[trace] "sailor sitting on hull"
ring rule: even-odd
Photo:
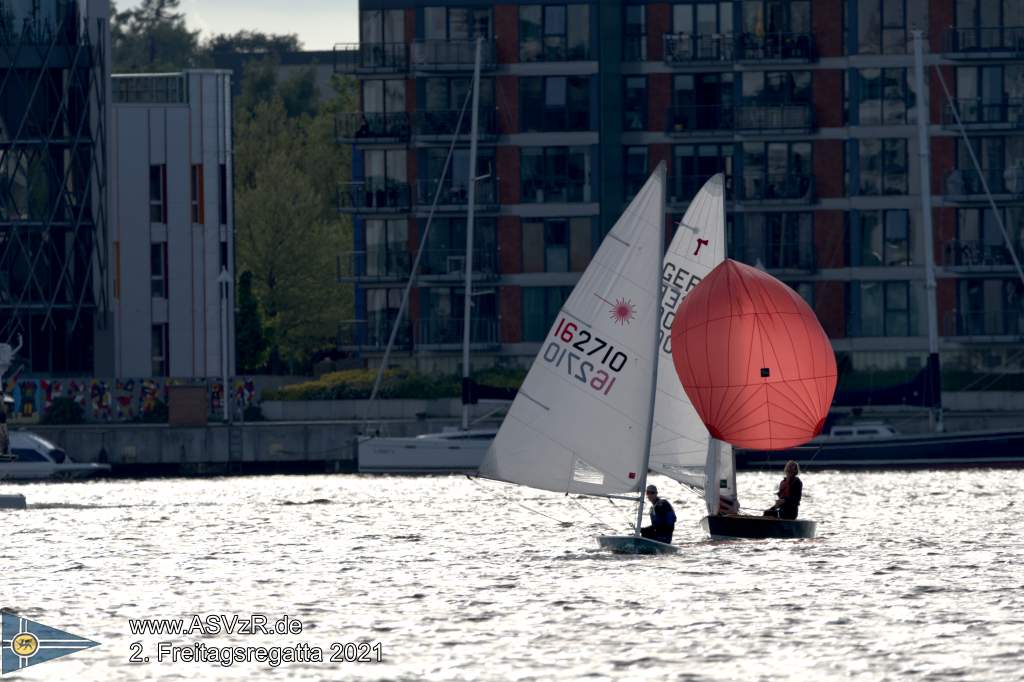
[[[651,506],[650,511],[651,525],[640,529],[642,537],[665,543],[671,543],[673,533],[676,520],[676,516],[669,501],[658,497],[656,485],[649,485],[646,489],[646,495]]]

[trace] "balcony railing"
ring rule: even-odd
[[[685,105],[669,107],[666,116],[667,134],[676,135],[714,134],[733,130],[735,126],[735,108],[728,105]]]
[[[1010,250],[1004,243],[989,243],[973,240],[951,240],[945,242],[943,248],[943,264],[948,267],[973,268],[989,268],[1012,267],[1013,261]],[[1017,241],[1013,247],[1018,259],[1024,260],[1024,243]]]
[[[398,281],[407,279],[411,271],[411,258],[409,253],[396,247],[391,249],[377,249],[366,251],[343,252],[337,256],[337,282]]]
[[[994,195],[1008,195],[1016,197],[1024,195],[1024,165],[1016,165],[1008,168],[982,169],[981,173],[973,169],[955,169],[947,173],[945,177],[945,191],[947,199],[953,201],[973,201],[985,199],[985,192],[982,178],[987,184],[989,192]]]
[[[814,109],[810,103],[795,103],[793,104],[744,104],[736,108],[736,113],[734,118],[736,131],[759,132],[811,132],[814,128]]]
[[[1024,27],[1012,27],[997,26],[993,27],[950,28],[945,32],[944,50],[947,55],[960,55],[978,58],[989,56],[1000,56],[1007,53],[1016,54],[1024,53]]]
[[[413,130],[416,136],[423,138],[450,138],[454,133],[459,120],[460,110],[428,110],[415,112],[413,116]],[[480,108],[478,119],[478,136],[483,137],[492,137],[497,135],[497,110],[493,108]],[[462,124],[459,131],[460,136],[469,136],[471,129],[470,111],[467,111],[463,118]]]
[[[398,73],[407,71],[409,66],[408,49],[405,43],[357,43],[353,44],[338,44],[334,46],[335,71],[339,73]]]
[[[1024,99],[1008,98],[998,102],[989,102],[980,98],[955,100],[956,110],[962,123],[967,127],[992,129],[1015,128],[1024,128]],[[943,105],[942,125],[948,128],[957,128],[956,116],[952,107],[948,102]]]
[[[730,34],[701,34],[679,33],[663,35],[664,49],[664,60],[667,65],[715,62],[731,62],[734,58],[734,37]]]
[[[741,180],[740,186],[742,195],[737,199],[747,202],[812,203],[814,197],[814,177],[806,174],[782,173],[746,173]]]
[[[1016,310],[962,311],[953,310],[946,314],[943,321],[944,335],[948,336],[967,337],[1018,336],[1024,335],[1024,308]]]
[[[741,33],[735,42],[736,60],[747,61],[772,62],[812,62],[816,57],[814,37],[811,33],[774,32],[761,34],[753,33]]]
[[[340,212],[359,213],[384,212],[398,212],[409,211],[411,204],[411,192],[409,183],[380,180],[368,180],[366,181],[342,183],[338,190],[338,207]]]
[[[813,241],[790,241],[786,242],[772,242],[755,245],[748,245],[740,250],[739,260],[751,265],[759,264],[769,270],[788,270],[811,271],[816,270],[816,253]]]
[[[421,267],[421,273],[424,277],[454,279],[461,279],[465,277],[466,259],[466,249],[428,249],[424,251]],[[495,249],[473,249],[473,272],[474,278],[489,279],[497,276],[498,257]]]
[[[417,40],[412,43],[411,62],[414,69],[428,71],[450,71],[473,70],[475,61],[476,40]],[[492,70],[496,64],[494,39],[485,39],[482,46],[481,59],[481,69]]]
[[[700,189],[714,173],[693,175],[679,175],[669,174],[669,202],[673,204],[689,204]],[[732,175],[726,175],[726,200],[733,201],[733,179]]]
[[[461,346],[463,338],[463,318],[430,318],[417,320],[415,343],[419,346],[446,346],[454,349]],[[470,319],[470,346],[495,348],[500,344],[498,320],[493,318],[485,318],[475,317]]]
[[[341,142],[394,142],[407,140],[409,136],[409,116],[406,112],[388,113],[375,113],[347,112],[336,114],[335,121],[336,139]]]
[[[442,185],[437,204],[437,210],[449,210],[464,211],[468,205],[469,183],[465,180],[455,180],[447,178]],[[475,199],[476,206],[479,211],[492,211],[496,209],[499,203],[498,192],[498,184],[494,176],[476,181]],[[438,180],[418,180],[417,185],[417,206],[428,208],[433,205],[434,197],[438,187]]]
[[[342,350],[369,352],[383,352],[387,346],[395,319],[394,313],[387,315],[376,315],[367,320],[349,320],[340,322],[338,326],[337,347]],[[395,341],[395,348],[402,350],[411,350],[413,337],[411,323],[406,318],[400,326]]]

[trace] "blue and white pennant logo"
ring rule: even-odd
[[[49,626],[44,625],[9,612],[4,612],[0,621],[0,644],[2,651],[0,658],[0,674],[6,674],[96,646],[98,643]]]

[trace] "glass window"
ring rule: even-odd
[[[623,51],[625,61],[642,61],[646,59],[646,48],[645,5],[626,5],[625,10],[625,19]]]
[[[218,170],[219,200],[218,199],[219,217],[219,224],[226,225],[228,221],[228,188],[226,164],[221,163]]]
[[[543,60],[551,61],[584,60],[589,58],[589,5],[582,4],[560,5],[522,5],[519,10],[520,36],[520,60],[525,62]]]
[[[569,22],[567,35],[568,49],[568,59],[577,61],[590,59],[590,6],[583,4],[568,5],[568,12]]]
[[[869,211],[859,211],[860,239],[860,266],[897,266],[911,264],[909,236],[909,214],[907,210]]]
[[[569,270],[569,237],[568,222],[563,219],[552,219],[546,221],[544,234],[545,256],[545,271],[550,272],[565,272]]]
[[[541,41],[542,11],[540,5],[526,5],[520,7],[519,14],[520,61],[526,62],[541,60],[543,55]]]
[[[895,195],[907,193],[907,139],[867,140],[858,140],[860,168],[860,178],[859,195]]]
[[[152,361],[151,366],[152,372],[152,376],[157,377],[168,376],[168,324],[157,324],[151,326],[151,355]]]
[[[624,88],[623,109],[624,117],[623,128],[627,131],[638,131],[646,129],[646,101],[647,97],[646,86],[646,77],[642,76],[624,78]]]
[[[197,224],[201,224],[205,222],[204,209],[204,190],[203,167],[201,164],[193,164],[191,167],[190,199],[191,209],[191,222]]]
[[[575,218],[531,219],[523,222],[523,272],[581,272],[586,268],[592,254],[591,235],[592,219],[587,217]]]
[[[167,298],[167,242],[160,242],[150,244],[151,282],[151,296],[159,298]]]
[[[908,92],[905,69],[897,68],[887,69],[862,69],[858,73],[860,83],[859,124],[864,125],[878,125],[903,124],[908,122],[907,115]]]
[[[624,171],[625,197],[627,201],[633,198],[643,185],[647,178],[647,157],[648,151],[646,146],[630,146],[625,148]]]
[[[360,15],[360,42],[365,43],[404,43],[404,10],[378,10],[363,10]]]
[[[589,172],[590,157],[588,147],[524,147],[521,151],[521,173],[522,201],[526,203],[569,202],[590,201]]]
[[[905,0],[858,0],[857,6],[858,18],[858,53],[863,54],[898,54],[905,53],[907,49]]]
[[[540,77],[520,77],[521,130],[526,131],[590,130],[590,81],[588,77],[570,76],[553,76],[544,78]]]
[[[150,166],[149,181],[150,213],[150,222],[155,223],[167,223],[167,207],[165,199],[166,187],[166,164],[156,164]]]
[[[723,172],[728,176],[732,176],[733,145],[676,145],[673,149],[673,161],[670,176],[670,200],[677,203],[688,203],[708,178],[717,173]]]
[[[527,342],[536,342],[543,341],[554,322],[556,316],[571,292],[571,287],[523,287],[523,340]]]
[[[859,304],[859,318],[849,320],[848,328],[853,336],[910,336],[914,325],[910,301],[911,297],[910,283],[905,281],[869,281],[852,284],[858,294]],[[854,306],[848,309],[852,319]]]

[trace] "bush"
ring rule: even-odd
[[[138,415],[138,421],[142,423],[168,423],[168,405],[163,401],[156,398],[152,409],[147,412],[143,412]]]
[[[41,417],[41,423],[48,425],[67,425],[80,424],[84,423],[84,410],[81,405],[71,398],[63,397],[54,398],[48,408]]]
[[[376,369],[357,369],[328,373],[316,380],[282,387],[275,390],[264,391],[262,399],[288,401],[321,400],[369,399],[376,376]],[[385,399],[424,399],[457,398],[461,396],[461,375],[431,375],[403,370],[385,370],[378,397]],[[475,373],[474,378],[478,383],[508,388],[519,388],[527,372],[522,369],[492,368]]]

